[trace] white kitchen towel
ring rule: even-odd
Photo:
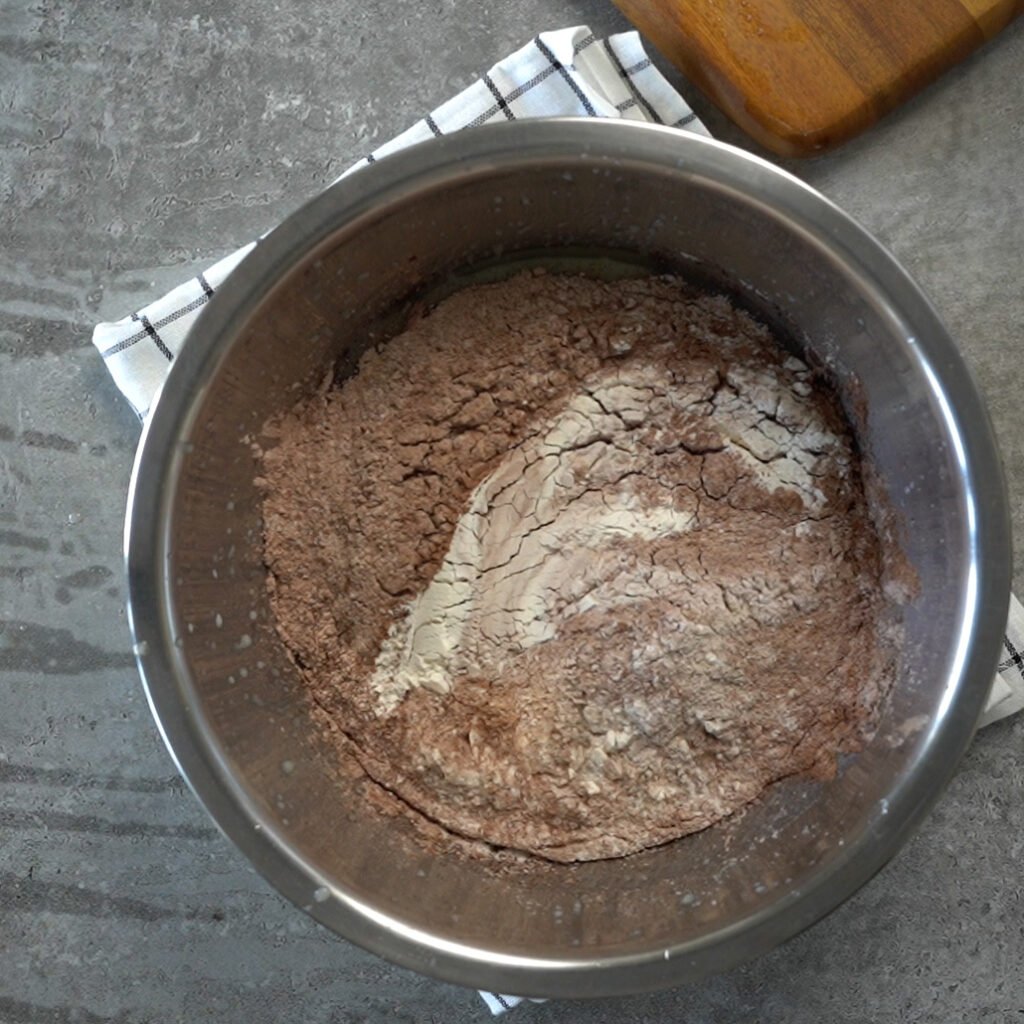
[[[546,1002],[546,1000],[514,996],[480,991],[480,995],[493,1015],[499,1016],[523,1002],[540,1003]]]
[[[705,135],[710,134],[683,99],[651,63],[636,32],[627,32],[599,40],[585,25],[543,33],[494,66],[475,83],[346,171],[347,175],[413,143],[490,122],[557,116],[619,117],[662,124]],[[119,321],[97,324],[92,338],[116,384],[143,420],[148,413],[171,364],[203,307],[220,284],[252,248],[255,242],[235,251],[174,290]],[[1024,608],[1013,598],[1004,644],[1006,657],[1000,664],[981,725],[987,725],[1024,707]],[[524,1000],[520,997],[480,993],[493,1014],[501,1014]]]
[[[1015,596],[1011,595],[1008,621],[1003,642],[1004,656],[1000,662],[986,707],[979,721],[979,729],[1024,709],[1024,608]]]

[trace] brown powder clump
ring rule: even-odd
[[[320,710],[330,716],[338,749],[407,810],[459,836],[566,862],[624,855],[707,827],[755,799],[773,781],[798,773],[832,774],[837,752],[857,749],[894,672],[892,649],[879,638],[884,605],[880,543],[871,521],[851,433],[832,395],[759,324],[724,298],[700,293],[667,276],[616,282],[534,273],[461,291],[411,322],[402,334],[364,355],[353,378],[307,400],[267,429],[277,441],[264,456],[265,559],[276,626]]]

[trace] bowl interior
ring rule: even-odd
[[[181,404],[176,453],[165,475],[167,628],[184,700],[214,751],[221,771],[245,794],[253,824],[302,868],[284,889],[328,924],[378,949],[383,931],[403,936],[403,962],[468,983],[493,983],[495,975],[472,964],[528,964],[533,994],[565,992],[565,984],[544,978],[583,962],[629,964],[631,982],[597,980],[576,994],[663,985],[668,957],[676,958],[675,980],[706,971],[701,952],[718,942],[715,965],[723,967],[757,949],[722,942],[754,921],[763,921],[760,948],[808,923],[826,908],[800,902],[803,893],[838,882],[857,849],[901,828],[931,791],[916,777],[931,737],[950,716],[976,714],[982,681],[964,682],[965,630],[972,613],[973,511],[956,423],[919,329],[898,312],[898,298],[867,260],[739,183],[723,182],[695,167],[564,157],[505,166],[484,162],[408,184],[395,180],[388,196],[325,221],[325,207],[301,212],[288,230],[318,237],[270,288],[254,283],[219,336],[206,339],[205,386]],[[302,686],[274,631],[265,589],[254,442],[266,418],[290,406],[334,366],[349,373],[364,345],[396,330],[405,300],[467,265],[538,257],[565,268],[620,268],[631,261],[719,280],[829,368],[902,526],[900,542],[920,581],[919,596],[906,607],[903,669],[874,740],[830,781],[785,780],[751,808],[714,828],[627,859],[568,866],[532,861],[510,868],[427,853],[402,820],[379,817],[365,802],[361,784],[337,771],[312,725]],[[527,987],[514,971],[503,978],[511,990]],[[785,923],[769,923],[786,904],[793,908]],[[353,934],[353,917],[366,921],[367,934]],[[456,970],[448,954],[469,962]]]

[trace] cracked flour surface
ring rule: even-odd
[[[277,627],[321,712],[329,716],[339,755],[354,760],[400,808],[460,836],[563,861],[619,856],[707,827],[754,799],[774,780],[800,772],[831,774],[839,751],[857,749],[894,672],[894,653],[879,631],[885,614],[880,543],[870,518],[850,431],[831,394],[759,324],[726,301],[667,277],[612,282],[535,273],[458,292],[361,360],[357,375],[267,427],[278,443],[264,455],[265,558]]]

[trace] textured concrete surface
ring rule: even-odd
[[[385,139],[539,29],[587,20],[600,31],[622,24],[612,9],[597,0],[393,3],[382,0],[273,4],[263,0],[136,0],[114,5],[8,0],[0,6],[0,982],[0,1022],[230,1022],[479,1021],[486,1015],[475,994],[401,971],[332,937],[276,895],[213,828],[179,780],[150,720],[130,658],[119,551],[123,503],[138,426],[88,343],[92,322],[121,315],[275,222],[372,145]],[[981,734],[937,810],[894,863],[829,919],[774,954],[708,983],[639,998],[521,1008],[519,1021],[622,1022],[1018,1021],[1024,1013],[1024,719],[999,724]],[[884,124],[833,156],[792,167],[875,230],[920,279],[960,340],[989,403],[1007,463],[1017,534],[1024,537],[1024,290],[1020,284],[1024,246],[1024,25],[1018,25]],[[712,113],[710,125],[730,142],[743,139]]]

